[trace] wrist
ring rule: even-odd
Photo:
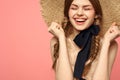
[[[106,38],[103,38],[102,40],[102,44],[105,45],[110,45],[110,40]]]
[[[61,35],[58,37],[59,41],[61,40],[65,40],[65,35]]]

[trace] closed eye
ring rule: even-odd
[[[69,9],[76,10],[78,9],[76,7],[72,7]]]
[[[75,10],[79,9],[78,8],[78,6],[74,4],[72,4],[70,8],[70,9]]]
[[[84,10],[91,10],[91,8],[84,8]]]
[[[87,10],[92,10],[94,8],[90,5],[86,5],[82,7],[84,8],[82,9]]]

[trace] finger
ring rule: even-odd
[[[120,25],[118,25],[115,21],[114,23],[113,21],[112,26],[114,26],[119,29],[120,29]]]
[[[111,28],[110,33],[113,33],[115,31],[112,29]]]
[[[60,29],[59,25],[58,27],[57,25],[57,29]]]
[[[58,24],[57,27],[57,29],[61,29],[61,25]]]
[[[48,32],[51,32],[49,33],[53,32],[54,28],[54,26],[52,25],[48,28]]]
[[[48,32],[52,34],[53,35],[54,35],[54,31],[52,30],[48,30]]]
[[[120,25],[116,24],[115,29],[120,30]]]
[[[108,32],[112,33],[111,29],[114,28],[112,27],[116,25],[116,21],[115,23],[114,21],[108,29]]]
[[[51,28],[48,28],[48,32],[52,33],[52,32]]]
[[[111,30],[116,29],[114,30],[118,29],[118,24],[115,22],[114,21],[109,29],[111,33]],[[113,31],[112,30],[112,32],[113,32]]]
[[[55,28],[57,25],[57,23],[56,22],[52,22],[51,24],[51,28]]]
[[[118,24],[115,22],[113,22],[111,26],[116,26]]]
[[[54,30],[58,28],[58,26],[57,28],[58,23],[54,22],[53,21],[48,29],[49,30]]]

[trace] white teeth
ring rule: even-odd
[[[84,21],[86,20],[80,19],[76,19],[76,21]]]

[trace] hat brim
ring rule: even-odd
[[[99,0],[102,8],[103,14],[103,23],[101,27],[102,27],[101,30],[101,35],[104,35],[105,31],[106,32],[113,22],[115,22],[120,25],[120,0]]]
[[[51,22],[56,22],[61,23],[64,17],[63,10],[64,12],[64,1],[66,0],[41,0],[41,3],[40,1],[42,8],[42,15],[44,19],[48,26],[50,26]]]
[[[118,25],[120,25],[120,0],[99,0],[102,8],[103,14],[103,23],[102,25],[100,34],[102,34],[102,36],[111,25],[113,22],[117,22]],[[42,15],[44,19],[48,26],[50,26],[51,22],[56,21],[60,23],[61,23],[64,17],[64,1],[66,0],[41,0],[41,3],[40,1],[42,8]]]

